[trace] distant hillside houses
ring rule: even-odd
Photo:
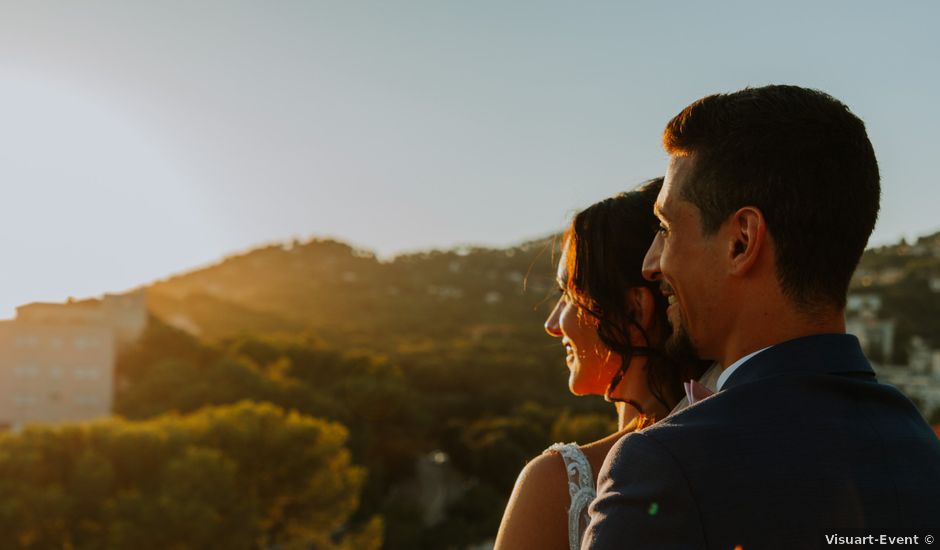
[[[904,238],[896,245],[892,245],[876,249],[876,251],[889,250],[900,256],[908,256],[940,258],[940,231],[929,235],[919,237],[915,243],[909,244]]]
[[[879,293],[857,292],[848,296],[846,307],[846,331],[858,337],[862,349],[872,361],[881,380],[897,387],[916,402],[926,415],[940,407],[940,349],[934,349],[926,339],[915,335],[907,344],[907,365],[890,364],[895,354],[896,318],[881,318],[883,301]]]
[[[31,303],[18,308],[15,319],[0,322],[0,429],[18,430],[26,424],[34,422],[53,423],[86,420],[109,415],[112,411],[115,357],[118,346],[136,340],[147,325],[147,311],[143,291],[124,294],[107,294],[103,298],[63,303]]]
[[[909,360],[906,368],[884,369],[883,375],[886,381],[896,386],[913,399],[918,402],[922,410],[929,414],[940,409],[940,349],[934,349],[924,338],[916,337],[910,341],[908,354]]]
[[[930,288],[933,292],[940,292],[940,240],[940,232],[927,236],[921,237],[913,244],[909,244],[903,239],[897,244],[870,249],[866,252],[853,278],[853,287],[886,287],[898,283],[914,274],[918,278],[928,280]]]
[[[870,359],[879,362],[890,362],[894,354],[895,332],[896,319],[881,319],[882,297],[874,293],[853,293],[848,296],[846,307],[846,331],[858,337],[863,350]]]
[[[940,259],[940,232],[939,232],[932,235],[919,238],[915,244],[909,245],[908,250],[910,254],[917,256],[928,256]]]

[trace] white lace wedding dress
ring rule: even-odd
[[[596,495],[592,470],[587,458],[575,443],[554,443],[547,451],[559,452],[564,462],[567,474],[570,502],[568,517],[568,526],[569,546],[570,550],[579,550],[582,536],[589,524],[588,506]]]

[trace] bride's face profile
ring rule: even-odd
[[[566,363],[569,370],[569,390],[576,395],[604,395],[621,362],[620,355],[611,351],[600,339],[597,332],[598,321],[589,313],[585,311],[574,301],[566,287],[568,279],[566,253],[562,252],[556,278],[561,294],[560,298],[545,322],[545,330],[551,335],[560,338],[566,352]]]

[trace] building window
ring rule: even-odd
[[[32,335],[17,335],[15,342],[16,347],[21,348],[30,348],[37,347],[39,342],[38,336]]]
[[[95,379],[99,377],[99,369],[92,367],[79,367],[74,370],[74,377],[78,379]]]
[[[32,406],[36,401],[35,396],[29,395],[14,395],[14,404],[18,407],[24,408]]]
[[[39,367],[35,365],[30,364],[15,366],[14,372],[17,377],[31,378],[38,376],[39,372]]]
[[[97,338],[93,336],[79,336],[74,339],[74,347],[79,350],[97,348],[101,347],[101,341]]]
[[[89,347],[88,338],[79,336],[74,339],[74,348],[81,350],[85,349]]]

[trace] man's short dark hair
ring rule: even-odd
[[[692,168],[681,195],[700,210],[703,233],[712,235],[737,209],[751,205],[761,210],[776,247],[777,277],[785,294],[800,308],[810,312],[822,306],[844,307],[848,285],[876,222],[880,199],[880,181],[876,158],[862,121],[838,100],[821,91],[786,85],[775,85],[704,97],[687,107],[665,127],[663,141],[666,151],[674,156],[692,156]]]

